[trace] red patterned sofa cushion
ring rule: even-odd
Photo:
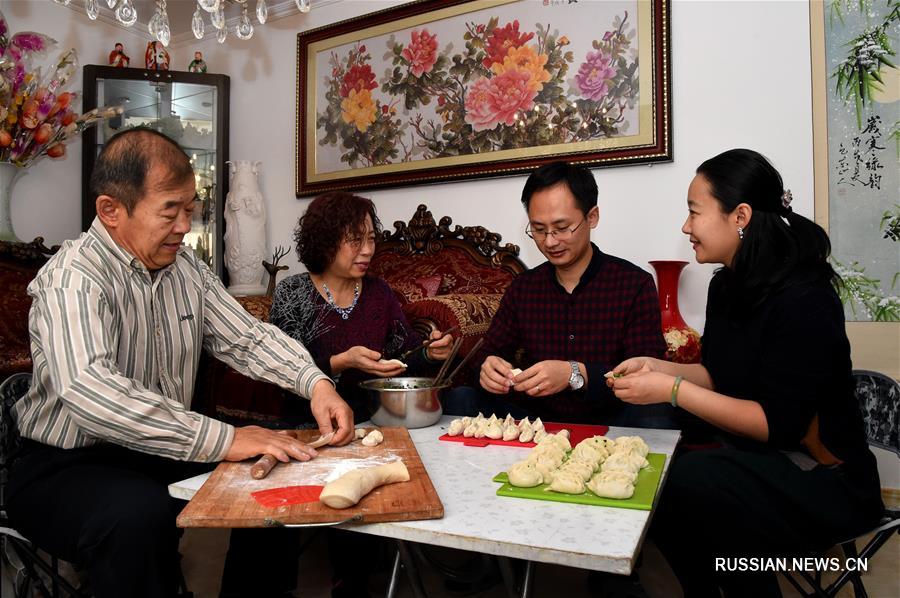
[[[0,374],[0,379],[12,373],[30,371],[32,365],[30,349],[30,337],[28,329],[28,315],[32,301],[26,290],[27,286],[34,277],[35,271],[27,269],[8,268],[4,267],[0,271],[0,302]]]
[[[459,350],[461,355],[467,354],[489,328],[492,318],[499,306],[503,294],[491,293],[481,294],[457,294],[441,295],[405,305],[403,310],[408,320],[421,319],[428,319],[448,328],[454,325],[458,326],[458,332],[453,335],[463,337],[463,343]]]
[[[510,272],[499,268],[489,268],[474,262],[471,256],[464,250],[457,247],[445,246],[439,253],[431,256],[419,254],[400,256],[391,251],[379,252],[373,259],[370,268],[371,273],[386,280],[390,286],[404,296],[405,302],[418,301],[428,296],[416,282],[439,276],[442,280],[436,296],[452,294],[464,294],[503,293],[514,277]]]

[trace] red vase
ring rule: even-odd
[[[649,262],[656,272],[663,333],[667,346],[666,359],[678,363],[700,363],[700,336],[698,332],[686,324],[680,313],[678,303],[678,285],[681,271],[689,263],[685,261],[669,260],[657,260]]]

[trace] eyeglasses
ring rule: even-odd
[[[573,235],[584,223],[587,219],[583,219],[580,223],[573,228],[566,228],[546,230],[535,230],[530,228],[526,228],[525,233],[528,237],[540,242],[544,242],[548,235],[553,236],[556,240],[563,241],[569,240]]]

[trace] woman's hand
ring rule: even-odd
[[[641,371],[649,372],[650,371],[661,371],[657,363],[659,360],[649,357],[633,357],[625,360],[616,366],[612,371],[616,378],[626,376]],[[612,387],[611,382],[612,378],[607,380],[608,386]]]
[[[646,370],[642,366],[641,370],[624,376],[620,378],[613,378],[608,380],[608,384],[612,389],[617,398],[628,403],[641,405],[667,402],[671,400],[671,392],[675,378],[667,374]]]
[[[336,374],[348,369],[356,369],[380,377],[391,377],[396,376],[404,372],[406,368],[394,362],[380,363],[381,353],[362,346],[355,346],[342,353],[332,356],[331,360],[332,372]]]
[[[434,361],[444,361],[450,356],[454,339],[452,334],[446,334],[442,336],[440,330],[433,330],[430,336],[431,339],[438,339],[432,341],[426,349],[425,354],[428,359]]]

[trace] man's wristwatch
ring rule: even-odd
[[[583,387],[585,382],[584,378],[580,372],[577,361],[569,361],[569,364],[572,370],[568,383],[570,388],[573,390],[578,390]]]

